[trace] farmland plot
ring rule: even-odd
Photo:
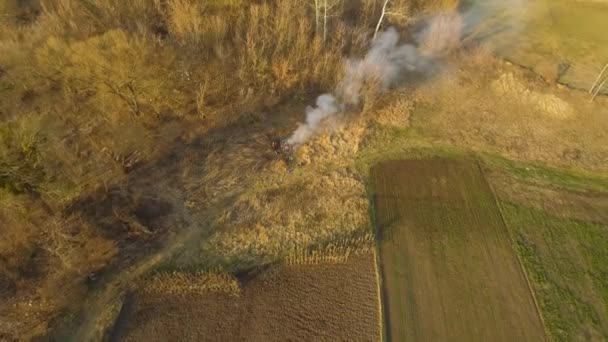
[[[384,163],[371,170],[376,224],[380,234],[380,257],[382,272],[384,303],[385,335],[391,341],[541,341],[546,339],[542,322],[522,269],[512,248],[510,239],[491,190],[476,164],[462,160],[425,160],[421,161],[396,161]]]
[[[127,305],[114,333],[114,339],[121,341],[337,341],[379,341],[381,332],[378,288],[374,254],[350,256],[345,263],[308,264],[274,267],[244,282],[241,295],[236,296],[214,293],[149,294],[137,291]]]

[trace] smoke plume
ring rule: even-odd
[[[301,124],[287,141],[290,145],[297,146],[307,141],[319,130],[322,123],[327,119],[336,115],[341,111],[341,107],[336,98],[331,94],[323,94],[317,98],[315,107],[306,107],[306,124]]]
[[[386,89],[394,85],[401,78],[403,73],[407,71],[423,70],[430,65],[429,60],[421,55],[415,45],[410,44],[398,45],[399,35],[395,29],[391,27],[378,35],[365,57],[361,59],[350,59],[345,64],[344,77],[333,94],[323,94],[318,97],[315,106],[306,108],[306,122],[300,125],[287,141],[290,145],[297,146],[303,144],[323,128],[327,128],[324,122],[343,113],[345,109],[355,107],[360,104],[362,90],[368,81],[375,81],[382,89]]]
[[[350,59],[345,63],[344,77],[332,94],[328,93],[318,96],[315,106],[306,108],[306,122],[301,124],[287,140],[289,144],[296,147],[306,142],[316,134],[333,130],[342,115],[347,111],[360,105],[363,89],[368,85],[377,85],[383,91],[401,82],[410,72],[427,75],[436,70],[438,58],[460,46],[463,38],[469,39],[474,36],[492,35],[487,29],[477,31],[483,21],[487,25],[488,19],[510,7],[507,0],[489,0],[484,7],[476,7],[464,13],[444,13],[436,15],[425,21],[424,25],[413,34],[414,42],[407,44],[399,44],[400,37],[396,29],[392,27],[380,33],[372,43],[370,49],[362,59]],[[512,25],[512,20],[502,20],[503,24],[508,22]],[[524,0],[509,0],[519,2]],[[489,26],[496,28],[494,24]]]

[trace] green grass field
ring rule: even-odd
[[[389,340],[400,341],[541,341],[547,338],[524,274],[512,246],[510,238],[495,201],[494,195],[476,163],[464,160],[435,159],[385,162],[371,170],[376,225],[380,235],[380,259],[383,283],[385,334]]]
[[[608,230],[606,226],[557,216],[542,210],[529,208],[518,204],[504,203],[502,207],[506,222],[512,231],[518,252],[524,264],[539,302],[547,328],[552,338],[557,341],[608,341]]]

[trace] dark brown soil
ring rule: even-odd
[[[271,268],[245,284],[240,297],[214,294],[154,297],[136,293],[131,304],[123,315],[124,319],[115,332],[116,339],[122,341],[324,341],[352,340],[363,341],[380,341],[380,323],[379,300],[373,254],[351,257],[348,262],[341,264],[302,265]]]
[[[469,160],[436,160],[395,161],[383,163],[372,171],[377,227],[383,232],[380,244],[380,256],[382,267],[386,332],[390,340],[398,341],[546,341],[543,325],[522,269],[512,248],[510,238],[490,188],[476,164]]]

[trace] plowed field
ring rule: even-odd
[[[381,332],[379,303],[374,256],[368,255],[351,256],[346,263],[332,264],[287,266],[271,269],[243,284],[242,294],[238,297],[214,294],[168,295],[154,296],[135,293],[121,315],[114,338],[123,341],[330,341],[379,341]]]
[[[546,339],[542,323],[524,273],[517,258],[491,189],[476,163],[463,160],[439,160],[398,161],[383,163],[372,170],[376,224],[381,234],[380,257],[382,267],[385,325],[385,333],[391,341],[542,341]]]

